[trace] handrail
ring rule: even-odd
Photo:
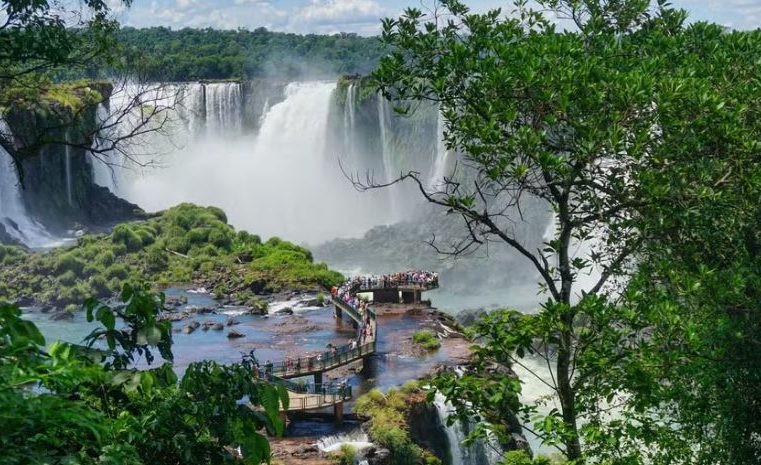
[[[269,381],[282,385],[289,391],[300,394],[323,395],[337,395],[341,396],[346,400],[351,399],[352,394],[350,386],[344,384],[328,383],[320,385],[296,383],[286,379],[274,376],[270,376]]]
[[[338,348],[334,354],[329,352],[309,357],[302,357],[275,362],[270,362],[260,366],[258,375],[263,378],[269,375],[296,377],[317,372],[325,371],[361,358],[375,352],[376,347],[375,340],[351,349],[349,344]]]
[[[359,292],[363,292],[375,290],[400,289],[428,290],[435,289],[439,287],[438,281],[428,282],[404,281],[376,281],[378,282],[358,283],[352,283],[352,284],[349,290],[350,294],[354,295]]]
[[[350,305],[339,297],[332,299],[333,303],[340,306],[342,310],[350,314],[350,315],[356,322],[361,323],[363,320],[363,315],[358,312],[354,307]],[[374,322],[377,318],[376,312],[368,305],[365,308],[368,314]]]

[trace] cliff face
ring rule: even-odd
[[[21,164],[20,177],[23,201],[29,214],[54,233],[80,226],[93,227],[140,216],[142,212],[138,207],[115,196],[106,189],[95,184],[88,152],[97,131],[95,115],[98,104],[108,99],[113,87],[107,83],[94,83],[65,84],[50,90],[34,101],[19,100],[6,111],[4,118],[12,135],[12,140],[4,140],[3,145]]]

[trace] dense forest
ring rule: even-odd
[[[236,79],[266,77],[333,77],[338,74],[369,73],[377,64],[385,48],[378,38],[361,37],[353,34],[319,35],[301,35],[269,31],[264,28],[258,28],[254,31],[240,30],[236,31],[186,28],[174,31],[164,26],[146,29],[121,28],[115,36],[121,45],[124,61],[130,64],[130,70],[149,80],[178,81],[205,79]]]

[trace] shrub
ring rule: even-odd
[[[216,218],[223,223],[227,224],[227,217],[224,211],[220,208],[211,206],[212,207],[208,207],[205,209],[209,212]]]
[[[113,264],[115,260],[115,253],[111,250],[105,250],[96,256],[95,261],[100,264],[106,266]]]
[[[230,250],[232,243],[232,239],[227,231],[225,231],[220,228],[215,228],[210,232],[208,237],[208,241],[217,247],[226,250]]]
[[[203,243],[207,241],[209,236],[209,230],[206,228],[193,228],[184,235],[190,244],[199,244]]]
[[[59,274],[64,273],[70,271],[76,276],[80,276],[85,266],[84,262],[72,253],[66,253],[59,256],[56,263],[56,270]]]
[[[148,271],[154,272],[158,272],[166,270],[168,266],[168,257],[166,252],[157,246],[153,245],[146,249],[146,267]]]
[[[90,277],[89,284],[90,288],[96,297],[105,297],[109,296],[112,292],[107,281],[105,277],[98,275]]]
[[[104,274],[105,278],[109,279],[109,280],[113,279],[126,280],[129,276],[129,268],[125,265],[120,263],[116,263],[107,269]]]
[[[356,448],[348,444],[342,444],[340,448],[341,453],[340,464],[343,465],[354,465],[357,457],[357,452]]]
[[[73,271],[69,270],[59,276],[58,275],[58,280],[62,285],[67,286],[72,286],[76,283],[78,279],[76,275]]]
[[[441,345],[440,341],[434,332],[429,330],[418,330],[413,336],[413,342],[421,346],[427,350],[435,350],[439,349]]]
[[[136,251],[141,249],[143,244],[143,240],[128,224],[120,224],[114,228],[112,235],[112,241],[117,244],[122,244],[126,247],[127,251]]]

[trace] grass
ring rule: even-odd
[[[440,465],[440,460],[413,442],[409,434],[408,425],[408,417],[410,406],[423,397],[418,384],[412,380],[399,389],[391,389],[385,394],[377,388],[358,398],[354,406],[354,412],[370,418],[369,435],[374,442],[386,448],[392,453],[392,464],[403,464]]]
[[[413,334],[413,342],[426,350],[431,351],[437,350],[441,347],[441,343],[438,337],[433,331],[429,330],[420,330]]]
[[[288,290],[307,290],[330,287],[341,282],[343,277],[322,263],[315,263],[309,250],[278,238],[262,242],[259,236],[243,231],[235,231],[227,222],[226,215],[219,208],[180,204],[149,220],[117,225],[110,235],[84,235],[75,246],[55,249],[47,252],[30,252],[18,247],[0,245],[0,299],[14,300],[23,297],[34,297],[38,304],[62,307],[71,303],[79,303],[88,297],[107,298],[119,291],[125,282],[147,281],[157,285],[176,284],[202,284],[220,298],[229,296],[260,309],[267,304],[255,294]]]

